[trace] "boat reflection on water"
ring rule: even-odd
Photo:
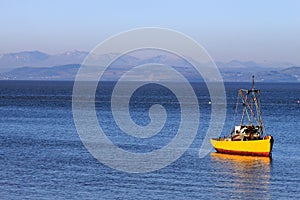
[[[225,196],[230,198],[253,199],[270,199],[270,179],[271,161],[272,161],[270,157],[262,157],[242,156],[225,154],[215,153],[211,153],[211,166],[214,171],[216,175],[216,186],[220,189],[230,193]]]

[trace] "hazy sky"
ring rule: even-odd
[[[114,0],[99,1],[89,0],[76,1],[72,0],[51,0],[47,1],[37,0],[0,0],[0,53],[16,52],[26,50],[39,50],[49,53],[57,53],[74,49],[89,51],[107,37],[129,29],[147,26],[169,28],[182,32],[192,37],[205,47],[214,60],[228,61],[232,59],[262,61],[285,61],[300,65],[300,0],[283,0],[279,1],[273,0],[251,0],[245,1],[231,0],[183,1],[167,0],[151,0],[147,1],[137,0],[118,1]]]

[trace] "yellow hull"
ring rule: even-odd
[[[210,140],[212,145],[216,150],[217,152],[222,153],[232,154],[243,155],[264,156],[268,156],[267,157],[271,156],[272,149],[273,143],[274,141],[272,136],[267,136],[263,139],[259,140],[238,141],[234,141],[223,139],[212,139]]]

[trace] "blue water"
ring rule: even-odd
[[[200,108],[200,126],[195,140],[182,157],[167,167],[150,173],[132,174],[118,171],[100,163],[89,153],[80,140],[74,124],[72,112],[72,82],[37,82],[15,81],[0,81],[0,199],[300,199],[300,141],[299,137],[300,105],[296,103],[300,98],[300,84],[284,83],[257,83],[256,87],[262,89],[262,111],[267,133],[272,134],[275,139],[272,159],[256,157],[229,156],[212,153],[200,160],[198,153],[209,123],[210,115],[209,95],[204,84],[193,84],[198,97]],[[168,114],[166,125],[161,133],[148,140],[138,140],[125,134],[121,134],[112,117],[110,110],[110,93],[113,83],[105,83],[103,91],[97,92],[96,107],[99,123],[108,134],[108,137],[120,147],[128,151],[137,152],[149,152],[160,148],[167,144],[176,133],[180,117],[178,101],[170,91],[155,85],[139,90],[131,100],[130,109],[133,121],[140,125],[146,125],[150,122],[147,110],[153,103],[160,103],[164,105]],[[238,88],[249,88],[249,83],[226,83],[227,99],[227,118],[222,134],[226,135],[231,128]]]

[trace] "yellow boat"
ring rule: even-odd
[[[257,140],[237,141],[228,140],[227,138],[223,138],[211,139],[211,143],[218,153],[234,154],[239,155],[261,156],[269,157],[271,157],[272,147],[274,140],[272,136],[268,135],[262,139]]]
[[[218,138],[213,138],[210,140],[212,145],[218,153],[234,154],[239,155],[262,156],[271,157],[272,149],[274,141],[273,136],[265,134],[264,126],[261,113],[260,100],[260,90],[255,89],[254,84],[254,76],[252,76],[252,89],[248,90],[242,89],[239,90],[237,103],[236,106],[236,115],[238,115],[239,111],[242,111],[241,120],[238,126],[234,127],[228,137]],[[242,107],[238,107],[241,102]]]

